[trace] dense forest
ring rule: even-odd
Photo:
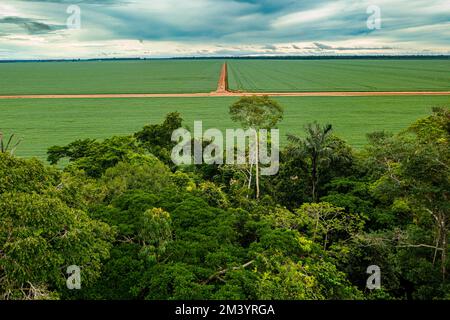
[[[170,157],[173,146],[172,131],[186,125],[180,113],[169,113],[162,123],[148,125],[130,136],[115,136],[103,140],[87,139],[48,148],[48,164],[36,159],[22,159],[13,155],[14,148],[21,148],[14,139],[1,138],[0,167],[0,299],[315,299],[450,299],[448,240],[450,224],[450,109],[435,107],[428,117],[418,120],[400,133],[376,132],[368,135],[366,148],[355,150],[334,134],[332,124],[310,123],[301,137],[289,135],[288,142],[280,152],[280,169],[278,175],[255,177],[253,165],[193,165],[175,166]],[[372,265],[380,266],[382,288],[370,291],[366,286],[367,268]],[[72,265],[81,267],[81,290],[68,290],[66,268]],[[230,109],[230,116],[239,123],[235,104]],[[282,117],[278,112],[276,121],[269,122],[273,128]],[[247,107],[253,99],[246,98]],[[278,105],[267,99],[269,105]]]

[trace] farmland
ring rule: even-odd
[[[0,95],[76,95],[78,99],[36,99],[0,100],[0,131],[16,134],[24,139],[18,150],[18,155],[28,157],[36,156],[44,160],[47,147],[69,143],[76,139],[89,137],[104,138],[114,135],[126,135],[136,131],[146,124],[160,122],[168,112],[180,111],[187,126],[192,126],[194,120],[203,120],[204,126],[222,129],[235,127],[228,115],[228,107],[239,98],[224,90],[223,96],[207,97],[121,98],[119,94],[141,94],[166,93],[170,95],[208,93],[216,90],[223,60],[154,60],[149,61],[100,61],[78,62],[12,63],[0,63]],[[437,60],[232,60],[228,62],[229,89],[259,92],[280,92],[369,91],[450,91],[450,60]],[[450,106],[450,96],[416,96],[318,97],[275,97],[285,108],[284,119],[280,126],[283,143],[287,133],[301,134],[305,124],[313,121],[333,123],[338,134],[356,148],[361,148],[365,142],[367,133],[379,130],[397,132],[418,118],[429,113],[433,106]],[[82,95],[112,94],[107,97],[92,99],[78,98]]]
[[[448,91],[450,87],[450,59],[414,60],[358,60],[234,60],[229,63],[229,85],[231,90],[259,92],[279,92],[338,91]]]
[[[132,93],[180,93],[211,92],[217,88],[217,82],[222,62],[217,60],[164,60],[136,61],[98,61],[76,62],[38,62],[16,63],[0,63],[0,95],[43,94],[109,94]]]
[[[40,62],[0,63],[0,95],[38,95],[151,94],[207,94],[216,90],[223,60],[131,60],[126,61]],[[450,59],[410,60],[364,60],[360,59],[336,60],[250,60],[228,60],[228,76],[229,88],[234,91],[246,91],[258,93],[332,92],[423,91],[450,91]]]
[[[24,139],[17,151],[18,156],[30,157],[35,156],[45,160],[47,147],[54,145],[62,145],[81,138],[105,138],[114,135],[125,135],[133,133],[149,123],[159,123],[169,111],[179,111],[185,120],[184,124],[192,128],[194,120],[203,120],[205,128],[215,127],[221,129],[237,127],[228,117],[228,107],[238,98],[234,97],[217,97],[215,98],[164,98],[142,99],[72,99],[0,100],[0,130],[7,134],[14,132]],[[407,97],[280,97],[276,98],[285,108],[284,119],[279,126],[283,143],[287,133],[302,134],[304,125],[315,120],[321,123],[329,122],[333,124],[338,135],[357,148],[361,148],[366,142],[365,133],[382,130],[398,132],[418,118],[428,114],[433,106],[450,106],[450,96],[409,96]]]

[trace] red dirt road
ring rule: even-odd
[[[265,95],[275,97],[354,97],[377,96],[443,96],[450,95],[450,91],[441,91],[439,92],[278,92],[270,93],[234,92],[223,92],[174,94],[89,94],[67,95],[18,95],[0,96],[0,100],[13,99],[87,99],[120,98],[178,98],[211,97],[232,97],[253,96],[251,95],[261,96]]]
[[[179,98],[202,97],[226,97],[259,96],[288,97],[351,97],[380,96],[437,96],[450,95],[450,91],[436,91],[386,92],[237,92],[229,91],[228,86],[228,74],[227,65],[225,62],[222,67],[218,83],[217,91],[209,93],[185,93],[153,94],[81,94],[47,95],[0,95],[0,100],[5,99],[80,99],[123,98]]]
[[[228,93],[228,78],[227,67],[227,63],[224,63],[222,67],[221,72],[219,79],[218,86],[216,93],[221,94]]]

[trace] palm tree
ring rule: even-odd
[[[5,144],[3,133],[1,131],[0,134],[0,153],[5,153],[9,151],[13,155],[16,148],[21,142],[23,140],[19,139],[15,142],[13,146],[11,146],[11,143],[13,143],[13,138],[14,140],[15,136],[13,133],[9,138],[8,140]]]
[[[306,128],[307,136],[303,139],[293,135],[288,135],[288,139],[292,144],[292,151],[297,153],[303,157],[309,158],[311,165],[311,180],[312,198],[313,202],[318,202],[318,186],[319,182],[320,168],[326,166],[337,157],[334,151],[336,147],[335,142],[332,138],[332,125],[328,124],[322,127],[316,122],[307,125]]]

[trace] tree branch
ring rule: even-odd
[[[226,273],[231,270],[231,271],[243,269],[251,265],[256,261],[252,260],[246,263],[241,266],[231,268],[224,269],[217,272],[211,276],[207,279],[202,282],[202,284],[206,284],[210,282],[216,278],[218,278],[222,275]],[[222,281],[224,280],[222,279],[221,279]]]

